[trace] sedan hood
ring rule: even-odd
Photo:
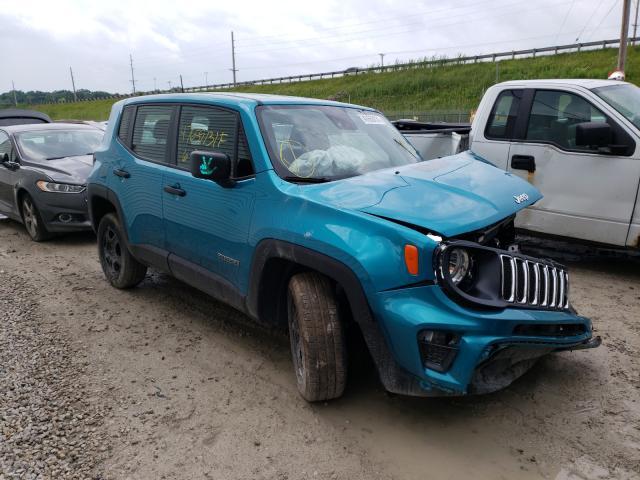
[[[469,151],[460,154],[390,169],[382,170],[340,181],[304,187],[304,195],[325,203],[356,210],[388,219],[418,226],[448,237],[480,229],[506,218],[542,198],[540,192],[528,183],[491,165]]]
[[[90,173],[93,167],[93,155],[76,156],[66,157],[59,159],[43,161],[37,165],[41,170],[55,181],[77,184],[85,184]]]

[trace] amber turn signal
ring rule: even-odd
[[[419,269],[418,250],[416,246],[412,245],[405,245],[404,250],[404,255],[406,267],[408,272],[412,275],[418,275]]]

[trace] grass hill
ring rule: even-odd
[[[231,91],[280,94],[322,98],[334,98],[338,100],[375,107],[390,115],[439,110],[462,110],[469,111],[475,108],[486,89],[498,81],[517,79],[556,78],[605,78],[616,65],[617,49],[598,50],[502,61],[498,63],[485,63],[424,67],[380,73],[369,73],[330,79],[260,86],[240,87]],[[108,118],[113,99],[75,103],[38,105],[31,107],[45,112],[55,119],[80,119],[103,120]],[[640,46],[629,49],[626,73],[629,81],[636,83],[640,82]]]

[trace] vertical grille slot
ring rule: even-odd
[[[505,254],[500,254],[502,279],[501,280],[501,298],[506,302],[520,305],[537,306],[542,308],[561,309],[569,309],[569,282],[567,272],[561,267],[529,260],[516,256]]]

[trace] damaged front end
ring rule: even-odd
[[[439,242],[433,251],[434,282],[380,293],[385,309],[384,322],[395,358],[417,381],[390,382],[393,392],[425,396],[480,394],[489,393],[505,388],[531,368],[539,358],[553,352],[597,347],[601,342],[599,337],[593,338],[591,320],[576,314],[569,301],[570,283],[566,267],[551,260],[535,258],[522,254],[514,245],[513,217],[481,230],[445,240],[432,236]]]

